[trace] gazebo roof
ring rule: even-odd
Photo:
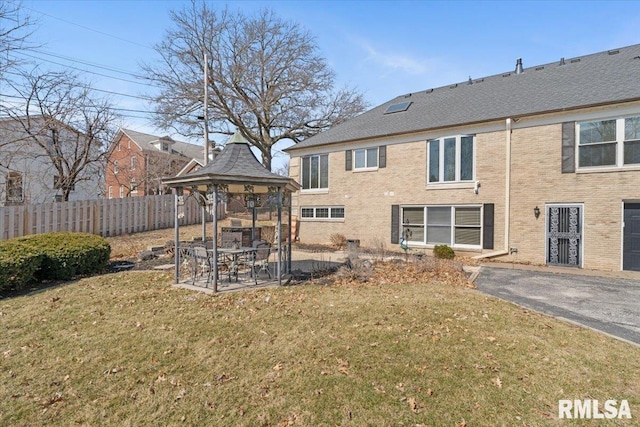
[[[171,187],[188,187],[212,184],[235,186],[233,193],[245,192],[244,187],[239,190],[238,186],[251,185],[255,187],[252,192],[259,193],[267,192],[267,187],[280,187],[287,191],[297,191],[301,186],[293,179],[276,174],[266,169],[255,156],[251,150],[249,143],[242,136],[237,130],[227,143],[221,153],[216,156],[214,160],[204,167],[193,172],[180,176],[162,179],[163,183]]]

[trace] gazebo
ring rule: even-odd
[[[247,200],[254,200],[257,195],[266,195],[277,200],[277,223],[276,227],[277,245],[277,277],[278,285],[282,285],[282,209],[284,200],[288,201],[289,222],[291,222],[291,193],[300,189],[300,185],[293,179],[276,174],[266,169],[252,152],[249,143],[237,130],[219,154],[206,166],[196,171],[180,176],[165,178],[161,182],[174,189],[175,201],[175,244],[174,248],[175,268],[175,282],[178,283],[180,274],[179,226],[178,222],[180,211],[186,197],[196,197],[201,206],[206,207],[213,217],[212,246],[212,285],[214,294],[218,289],[218,211],[219,195],[222,193],[238,195],[244,195]],[[291,260],[291,223],[289,231],[287,260]]]

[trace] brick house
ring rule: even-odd
[[[328,243],[333,232],[350,239],[359,239],[364,246],[397,245],[402,238],[416,251],[429,251],[437,244],[447,244],[457,251],[482,257],[494,257],[522,262],[602,270],[640,270],[640,45],[627,47],[526,68],[519,59],[513,71],[401,96],[290,148],[290,173],[303,187],[295,197],[293,214],[300,218],[299,237],[303,243]]]
[[[202,165],[204,155],[202,146],[176,141],[167,136],[160,137],[127,129],[120,129],[108,150],[106,178],[106,198],[115,198],[132,197],[167,193],[170,190],[161,184],[161,177],[172,176],[196,170]]]

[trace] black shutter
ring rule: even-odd
[[[346,152],[345,150],[345,170],[350,171],[348,170],[352,170],[352,152],[351,150],[347,150]]]
[[[483,249],[494,249],[494,204],[483,204]]]
[[[399,244],[399,231],[400,227],[399,218],[399,205],[391,205],[391,244]]]
[[[562,173],[575,173],[575,122],[566,122],[562,124]]]
[[[379,162],[378,167],[381,168],[385,168],[386,166],[386,146],[380,146],[379,149]]]

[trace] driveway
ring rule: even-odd
[[[482,292],[517,304],[527,308],[588,327],[640,345],[640,280],[559,273],[512,268],[483,266],[475,282],[478,289]]]

